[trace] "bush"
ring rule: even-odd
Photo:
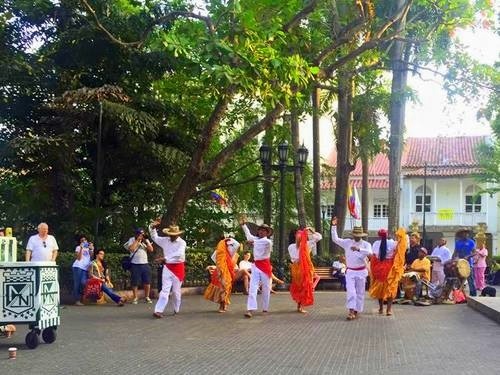
[[[213,251],[212,249],[188,249],[186,252],[186,278],[182,286],[201,286],[209,284],[206,270],[207,266],[212,263],[210,256]],[[121,263],[121,258],[127,254],[125,252],[119,253],[111,253],[107,252],[105,257],[111,275],[111,279],[116,290],[124,290],[130,288],[130,272],[122,270]],[[72,269],[72,265],[75,259],[74,253],[62,252],[58,254],[57,263],[59,266],[59,280],[61,290],[65,292],[71,292],[73,283]],[[157,264],[150,263],[152,270],[152,286],[157,287]]]

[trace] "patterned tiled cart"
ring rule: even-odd
[[[56,339],[56,330],[60,323],[59,308],[59,298],[58,268],[55,262],[0,262],[0,325],[11,324],[28,324],[30,329],[25,339],[26,344],[31,350],[38,346],[40,333],[45,343],[53,343]]]

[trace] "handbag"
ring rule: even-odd
[[[457,304],[466,303],[466,299],[465,295],[463,291],[459,289],[456,289],[452,291],[452,296],[455,304]]]
[[[130,271],[130,270],[132,266],[132,260],[136,253],[137,253],[138,249],[132,254],[132,256],[129,255],[125,256],[122,257],[121,262],[122,269],[125,271]]]
[[[94,278],[90,278],[92,279],[87,280],[87,282],[84,289],[84,293],[83,294],[85,299],[97,301],[101,298],[103,294],[102,289],[102,281],[98,279]]]

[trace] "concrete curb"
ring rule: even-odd
[[[500,324],[500,297],[467,297],[467,305],[473,309],[479,312]]]

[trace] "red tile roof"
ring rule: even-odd
[[[426,162],[428,166],[441,167],[477,167],[479,163],[476,152],[478,145],[487,142],[487,136],[464,136],[460,137],[415,138],[409,138],[405,146],[402,161],[402,168],[422,167]]]
[[[415,138],[408,138],[405,144],[402,157],[402,172],[405,177],[424,176],[424,165],[427,164],[427,175],[444,177],[466,175],[480,172],[479,163],[476,151],[478,146],[488,141],[488,136],[463,136],[457,137]],[[378,154],[370,164],[369,171],[369,189],[388,189],[389,160],[387,154]],[[358,159],[354,171],[349,175],[357,188],[361,186],[362,164]],[[336,166],[336,150],[334,149],[327,159],[327,163],[332,166]],[[334,188],[331,183],[325,182],[322,187],[323,189]],[[379,178],[385,176],[387,178]]]

